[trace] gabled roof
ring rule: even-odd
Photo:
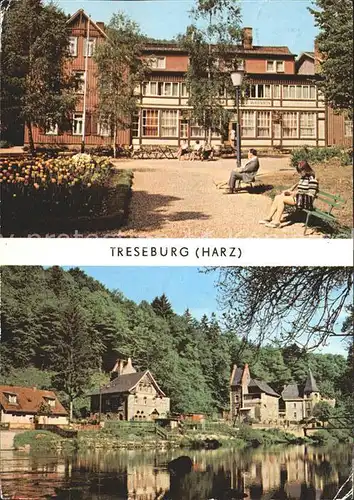
[[[84,10],[85,9],[80,9],[77,11],[68,19],[67,24],[71,24],[79,15],[86,17],[86,19],[90,21],[90,22],[96,30],[97,30],[106,38],[107,38],[107,34],[102,30],[102,28],[92,20],[90,16],[88,16]]]
[[[312,373],[311,369],[309,369],[307,378],[304,389],[304,393],[319,392],[319,390],[315,379]]]
[[[241,45],[235,45],[230,47],[230,51],[234,52],[238,54],[243,54],[243,53],[248,55],[252,54],[275,55],[282,55],[295,57],[295,54],[291,53],[288,47],[284,46],[254,46],[251,48],[245,48]],[[181,47],[178,43],[170,42],[157,42],[146,42],[144,46],[144,50],[150,52],[169,52],[171,51],[183,53],[187,53],[187,50]]]
[[[99,391],[97,391],[90,393],[91,396],[100,394],[129,393],[133,391],[138,384],[145,376],[149,377],[152,383],[159,394],[164,397],[165,395],[148,369],[144,371],[140,372],[132,373],[124,375],[120,375],[111,381],[107,384],[101,387]]]
[[[290,400],[303,399],[303,392],[300,386],[296,384],[290,384],[286,386],[285,386],[281,394],[281,396],[284,401],[286,400]]]
[[[7,385],[0,385],[0,405],[5,411],[12,412],[17,412],[29,414],[36,414],[38,411],[41,405],[45,403],[45,398],[51,399],[55,399],[55,406],[50,408],[53,415],[67,415],[67,412],[58,399],[56,395],[53,391],[42,390],[32,387],[13,386]],[[17,403],[10,403],[5,394],[17,395]]]
[[[248,387],[256,387],[266,394],[277,397],[280,397],[280,395],[273,390],[266,382],[253,379],[251,379],[248,385]]]

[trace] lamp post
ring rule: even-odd
[[[244,71],[240,69],[231,73],[232,83],[235,89],[235,99],[237,120],[236,129],[235,142],[236,156],[237,164],[237,168],[241,168],[241,123],[240,100],[240,92],[243,78],[244,74]]]

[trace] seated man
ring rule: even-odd
[[[196,140],[195,144],[194,144],[192,152],[189,159],[191,160],[189,161],[194,161],[195,159],[199,159],[201,155],[203,145],[202,147],[202,145],[199,140]]]
[[[229,187],[229,194],[233,193],[235,188],[236,180],[242,180],[246,182],[251,182],[254,178],[256,174],[259,169],[259,161],[257,155],[257,151],[254,149],[250,149],[248,153],[248,160],[245,165],[238,170],[233,170],[230,175],[228,183]]]

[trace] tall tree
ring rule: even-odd
[[[307,349],[311,349],[324,345],[330,337],[342,337],[348,335],[337,330],[340,315],[352,300],[353,288],[353,276],[351,268],[337,267],[259,267],[241,268],[220,268],[218,284],[220,305],[225,309],[225,320],[229,328],[259,345],[276,340],[283,346],[295,343]]]
[[[239,2],[235,0],[198,0],[193,12],[194,22],[187,29],[185,34],[179,37],[180,44],[189,54],[189,64],[186,76],[186,82],[189,94],[188,105],[192,108],[190,117],[192,121],[203,127],[210,143],[212,132],[223,134],[231,114],[224,108],[222,100],[227,92],[231,93],[232,87],[230,72],[239,66],[233,46],[239,42],[241,38],[240,23],[241,19]]]
[[[143,81],[146,73],[147,67],[142,58],[142,46],[144,38],[140,32],[138,25],[126,17],[124,13],[114,14],[106,30],[107,38],[96,50],[94,57],[97,67],[98,94],[99,98],[98,110],[100,123],[109,127],[111,133],[113,149],[115,153],[117,131],[131,127],[132,117],[136,111],[139,95],[136,91],[137,86]]]
[[[51,366],[55,370],[56,374],[53,380],[53,384],[58,390],[62,390],[68,396],[70,420],[73,414],[73,401],[83,393],[88,381],[95,370],[99,368],[101,364],[101,354],[103,346],[96,332],[89,323],[83,310],[78,304],[72,303],[65,307],[62,311],[60,328],[53,331],[51,345],[48,347],[47,352],[51,360]]]
[[[43,5],[42,0],[20,0],[12,2],[5,18],[2,62],[3,82],[1,96],[1,105],[3,117],[3,124],[9,123],[16,117],[21,117],[28,127],[30,150],[34,152],[34,145],[32,129],[34,125],[45,129],[54,124],[58,124],[60,129],[68,128],[70,124],[70,117],[75,108],[76,99],[75,88],[75,80],[68,70],[67,64],[69,55],[69,31],[66,23],[67,19],[64,13],[53,4]]]
[[[157,297],[152,301],[151,305],[154,311],[157,315],[162,317],[166,319],[170,317],[174,314],[170,303],[166,295],[164,293],[159,297]]]
[[[319,34],[317,38],[318,48],[323,58],[321,62],[321,72],[324,78],[320,85],[326,99],[334,109],[343,110],[348,111],[352,116],[353,102],[353,66],[349,61],[353,61],[353,2],[350,0],[314,0],[315,7],[309,9],[315,19],[315,23],[319,29]]]

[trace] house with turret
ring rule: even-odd
[[[276,392],[264,381],[251,378],[248,363],[242,367],[233,366],[230,382],[230,417],[232,421],[238,420],[241,421],[251,419],[260,423],[275,423],[279,417],[279,401],[280,395]]]
[[[310,418],[313,414],[313,410],[316,404],[321,401],[325,401],[333,407],[335,406],[335,399],[327,399],[321,395],[319,388],[311,370],[309,369],[307,378],[304,384],[290,384],[285,386],[281,394],[281,398],[279,402],[279,413],[281,418],[290,422],[300,422],[301,420]]]
[[[90,394],[91,400],[91,412],[95,414],[106,415],[107,418],[122,420],[152,421],[158,418],[165,418],[170,410],[170,400],[162,390],[149,370],[137,371],[132,364],[131,357],[126,360],[118,359],[111,373],[111,381]]]

